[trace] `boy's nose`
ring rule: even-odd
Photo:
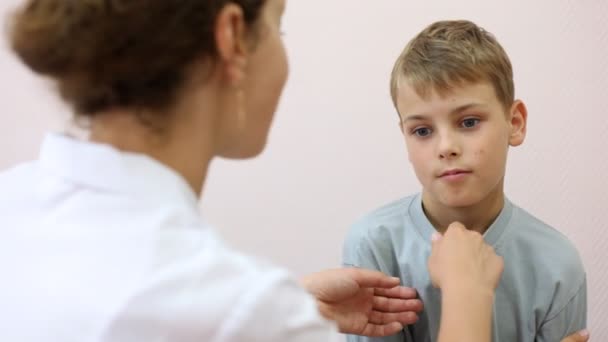
[[[440,159],[452,159],[458,157],[461,153],[461,149],[457,141],[457,139],[449,134],[443,134],[440,138],[438,150],[438,154]]]
[[[443,159],[451,159],[459,156],[459,154],[454,151],[448,152],[450,151],[447,151],[443,153],[440,153],[440,158]]]

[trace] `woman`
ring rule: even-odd
[[[73,108],[78,120],[87,124],[89,136],[84,142],[65,135],[51,134],[46,137],[38,160],[12,169],[0,175],[0,214],[5,224],[2,250],[7,282],[2,283],[3,309],[11,314],[3,319],[3,341],[327,341],[332,328],[320,314],[334,322],[344,332],[377,336],[391,335],[415,319],[422,306],[411,289],[398,287],[395,279],[364,270],[332,270],[305,277],[300,283],[317,298],[315,302],[292,280],[288,273],[228,249],[198,214],[198,199],[202,196],[208,167],[213,158],[251,158],[262,152],[276,107],[287,76],[287,62],[279,31],[284,0],[79,0],[29,0],[13,18],[10,34],[11,47],[29,68],[54,81],[62,98]],[[434,272],[439,286],[458,283],[449,274],[450,257],[438,258]],[[496,261],[491,272],[481,268],[476,276],[493,274],[497,283]],[[450,234],[439,245],[448,247],[453,239]],[[448,302],[446,312],[461,309]],[[465,233],[463,239],[483,244]],[[486,258],[498,258],[492,253],[485,253]],[[462,261],[474,256],[463,254]]]

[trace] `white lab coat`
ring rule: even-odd
[[[185,181],[175,172],[147,156],[121,152],[109,146],[76,140],[59,134],[49,134],[44,141],[39,160],[0,173],[0,341],[23,342],[178,342],[211,341],[220,342],[327,341],[336,337],[335,328],[318,314],[315,302],[286,271],[263,263],[227,248],[201,218],[196,197]]]

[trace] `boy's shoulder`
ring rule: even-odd
[[[504,243],[504,247],[500,241],[497,248],[509,254],[520,254],[518,258],[524,258],[531,262],[537,274],[557,279],[583,279],[585,275],[582,260],[576,247],[565,235],[552,226],[523,209],[514,205],[513,215],[510,222],[509,237]]]
[[[417,195],[410,195],[387,203],[370,211],[354,222],[353,228],[361,227],[362,228],[368,228],[376,226],[393,226],[402,224],[403,217],[407,215],[409,207],[415,199]]]
[[[407,223],[406,219],[409,207],[415,199],[417,195],[410,195],[387,203],[369,212],[356,220],[350,228],[347,240],[359,240],[363,238],[379,238],[379,234],[401,231]]]
[[[396,274],[396,264],[394,259],[395,251],[402,248],[401,244],[408,235],[408,214],[410,206],[417,197],[413,195],[392,201],[369,212],[358,219],[351,227],[345,238],[343,246],[343,265],[361,267],[381,270],[390,274]]]
[[[510,223],[512,229],[510,229],[511,233],[517,241],[527,245],[531,245],[538,248],[540,252],[546,252],[545,248],[558,251],[578,253],[573,243],[561,232],[549,224],[538,218],[523,208],[513,205],[514,208]]]

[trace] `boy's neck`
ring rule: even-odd
[[[438,232],[443,234],[451,223],[456,222],[462,223],[467,229],[479,232],[480,234],[484,234],[500,213],[504,206],[504,194],[501,188],[500,191],[496,191],[490,194],[483,200],[471,206],[465,207],[451,207],[443,205],[423,192],[422,197],[423,209],[428,219]]]

